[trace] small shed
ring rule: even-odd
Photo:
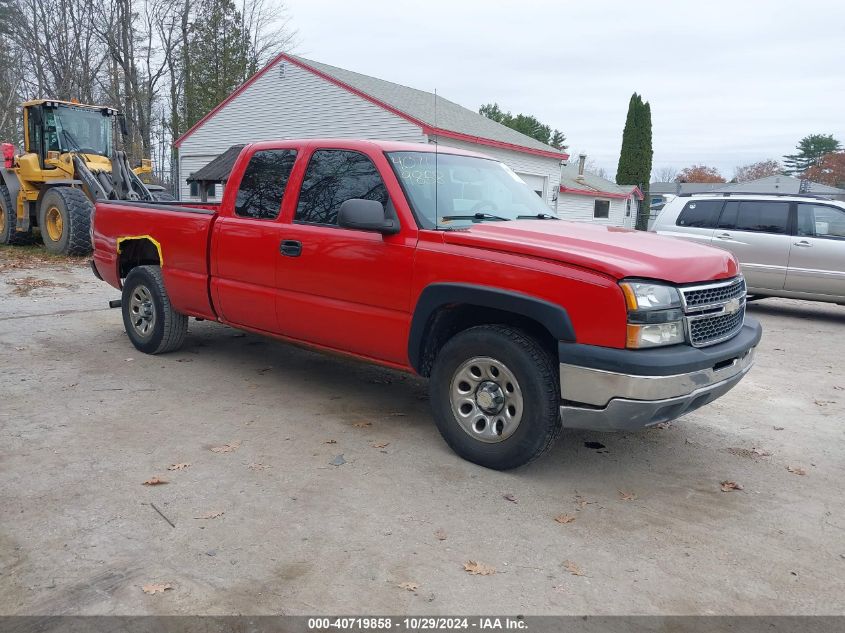
[[[197,171],[190,174],[186,180],[190,188],[191,197],[199,197],[201,202],[207,202],[209,198],[216,198],[216,188],[218,184],[225,185],[228,179],[237,158],[245,145],[241,144],[232,146]]]
[[[637,185],[620,185],[599,176],[585,172],[586,155],[581,154],[578,162],[566,166],[561,172],[560,187],[556,207],[557,216],[564,220],[586,221],[615,226],[630,228],[635,227],[639,205],[643,199],[643,194]]]

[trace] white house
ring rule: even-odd
[[[564,220],[586,221],[622,227],[635,228],[637,211],[643,199],[643,195],[638,186],[630,185],[619,185],[606,179],[584,171],[586,155],[581,154],[578,162],[567,165],[562,171],[556,210],[558,216]]]
[[[427,143],[436,141],[441,145],[482,152],[500,160],[516,172],[552,207],[559,183],[561,164],[569,155],[448,100],[427,92],[287,54],[280,54],[173,143],[179,148],[178,179],[182,199],[200,198],[199,183],[189,184],[186,179],[232,146],[256,141],[289,138],[358,138]],[[221,185],[210,185],[206,192],[209,199],[220,199]]]

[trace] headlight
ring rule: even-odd
[[[685,342],[680,295],[675,287],[663,284],[648,282],[633,282],[622,282],[620,286],[624,294],[628,311],[626,346],[630,348],[641,348],[671,345]]]

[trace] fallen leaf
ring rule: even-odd
[[[379,449],[384,448],[390,444],[390,442],[377,442],[370,445],[374,448],[375,448]]]
[[[800,475],[806,475],[806,470],[800,467],[790,465],[786,467],[788,471],[789,472],[793,474]]]
[[[434,532],[434,535],[438,540],[443,541],[447,539],[447,535],[445,531],[441,528]]]
[[[330,465],[338,466],[342,465],[346,463],[346,461],[343,454],[340,454],[330,461]]]
[[[337,442],[337,441],[333,439],[328,439],[330,440],[327,440],[323,443],[330,444],[336,444]]]
[[[671,422],[661,422],[655,425],[658,429],[664,429],[662,430],[668,429],[672,426]]]
[[[211,511],[203,514],[199,516],[194,517],[194,519],[211,519],[218,518],[226,513],[223,511]]]
[[[628,492],[621,490],[617,490],[620,496],[620,500],[627,501],[632,501],[637,499],[637,495],[632,492]]]
[[[155,476],[143,482],[143,485],[148,485],[150,486],[166,484],[168,483],[168,481]]]
[[[418,589],[419,585],[413,582],[403,582],[398,585],[399,588],[414,592]]]
[[[581,567],[572,561],[567,560],[563,562],[563,564],[566,570],[571,574],[577,576],[583,576],[584,573]]]
[[[725,480],[720,483],[721,491],[726,492],[737,490],[743,490],[743,486],[740,484],[729,480]]]
[[[464,570],[473,575],[492,575],[496,573],[496,569],[491,566],[471,560],[464,563]]]
[[[167,468],[167,470],[174,471],[184,470],[191,466],[191,463],[175,463],[177,464],[173,464]]]
[[[760,448],[754,447],[750,451],[756,455],[763,457],[771,456],[771,452]]]
[[[508,494],[503,495],[503,498],[513,503],[518,503],[518,500],[515,496],[515,495],[511,493],[506,493]]]
[[[241,440],[238,440],[219,446],[212,447],[210,450],[216,453],[224,453],[233,452],[237,450],[241,444]]]
[[[361,421],[353,423],[353,427],[358,428],[364,428],[371,427],[372,423],[368,421]]]
[[[142,592],[152,595],[158,593],[163,593],[167,590],[173,590],[171,583],[154,583],[150,584],[142,585]]]
[[[575,498],[575,502],[577,507],[576,510],[579,511],[584,509],[588,505],[595,503],[588,500],[584,497],[576,493]]]
[[[574,522],[576,519],[576,517],[566,514],[561,514],[556,516],[554,520],[559,523],[564,524],[568,524]]]
[[[773,429],[777,431],[781,431],[785,429],[785,427],[779,426],[773,426]]]

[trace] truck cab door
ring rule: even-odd
[[[384,235],[378,232],[338,227],[337,220],[338,209],[345,200],[360,198],[380,201],[396,220],[394,198],[402,195],[397,183],[392,197],[373,159],[358,151],[335,149],[316,149],[308,160],[296,206],[277,243],[277,312],[280,334],[294,339],[400,365],[407,365],[407,340],[410,323],[410,292],[417,227],[407,220],[396,235]],[[383,156],[374,158],[382,163],[382,174],[391,169]]]
[[[231,212],[219,216],[215,223],[211,251],[211,287],[215,305],[222,321],[236,325],[276,333],[275,280],[279,241],[284,230],[279,218],[286,187],[297,155],[296,149],[257,150],[251,157],[238,186]]]

